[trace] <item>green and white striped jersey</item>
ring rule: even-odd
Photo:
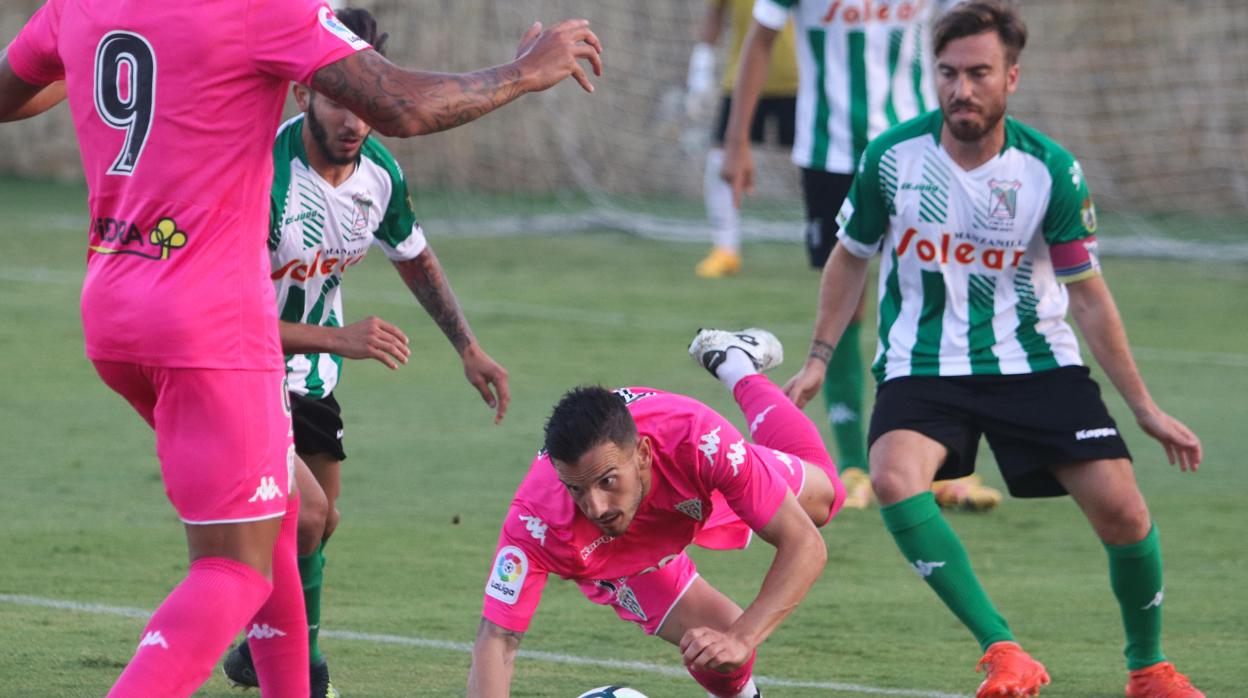
[[[274,147],[275,176],[271,192],[270,234],[268,240],[280,320],[334,327],[344,325],[341,286],[344,271],[361,261],[372,244],[378,244],[390,260],[399,261],[415,258],[427,247],[422,230],[416,222],[403,173],[391,154],[371,136],[364,142],[357,171],[335,189],[309,166],[302,140],[304,117],[300,115],[281,125]],[[341,373],[342,358],[332,354],[286,355],[289,390],[318,399],[332,393]]]
[[[1068,294],[1055,273],[1050,247],[1061,250],[1094,244],[1095,213],[1080,166],[1070,153],[1036,130],[1006,117],[1004,149],[993,159],[968,172],[954,162],[939,143],[943,119],[939,109],[890,130],[869,145],[838,217],[840,243],[860,259],[882,253],[879,277],[878,345],[873,370],[878,381],[913,375],[1022,374],[1082,363],[1076,338],[1066,319]],[[1063,277],[1064,281],[1084,278],[1088,273]]]
[[[937,107],[932,84],[932,54],[929,28],[944,0],[756,0],[753,17],[762,25],[780,31],[791,12],[796,25],[799,84],[793,161],[800,167],[849,175],[870,140],[892,126]]]

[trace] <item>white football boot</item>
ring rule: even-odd
[[[779,340],[770,332],[757,328],[750,328],[735,332],[715,329],[699,329],[688,348],[688,352],[695,361],[714,376],[718,377],[717,370],[726,358],[726,351],[731,348],[739,349],[748,356],[757,371],[764,372],[780,365],[783,360],[783,349]]]

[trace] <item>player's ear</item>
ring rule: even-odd
[[[638,471],[648,471],[651,465],[654,453],[653,443],[648,436],[640,435],[636,446],[637,454]]]
[[[1008,66],[1006,73],[1007,79],[1007,95],[1011,95],[1014,94],[1018,86],[1020,70],[1019,64],[1017,61]]]
[[[297,83],[292,83],[292,93],[296,101],[299,110],[303,112],[307,112],[310,104],[311,92],[307,86]]]

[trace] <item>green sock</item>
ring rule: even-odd
[[[1146,537],[1137,543],[1126,545],[1104,545],[1109,557],[1109,571],[1111,587],[1119,602],[1126,638],[1125,654],[1129,671],[1140,669],[1165,660],[1161,649],[1162,605],[1164,591],[1161,555],[1157,530],[1155,524]]]
[[[966,551],[956,534],[943,517],[932,493],[929,491],[881,508],[884,523],[912,568],[922,577],[946,605],[973,634],[983,650],[996,641],[1015,641],[1006,621],[995,609],[972,569]]]
[[[321,609],[320,603],[325,559],[323,552],[325,544],[323,540],[314,552],[306,556],[298,556],[298,565],[303,587],[309,634],[309,662],[314,665],[323,660],[318,643]]]
[[[828,365],[823,390],[828,412],[828,420],[835,439],[838,456],[837,463],[839,472],[851,467],[867,470],[867,456],[862,417],[864,394],[864,370],[859,339],[861,323],[856,321],[848,325]]]

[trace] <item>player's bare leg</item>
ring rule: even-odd
[[[1178,698],[1200,698],[1204,695],[1164,657],[1161,646],[1161,630],[1164,589],[1159,538],[1135,479],[1131,462],[1125,458],[1084,462],[1056,467],[1053,472],[1087,517],[1095,533],[1105,546],[1109,560],[1111,587],[1119,603],[1126,639],[1125,653],[1130,677],[1125,693],[1132,698],[1152,698],[1163,696]]]
[[[738,605],[699,576],[693,580],[657,631],[656,635],[678,647],[687,630],[697,628],[708,628],[722,632],[727,631],[743,612]],[[715,698],[756,698],[760,695],[752,680],[753,655],[750,660],[736,671],[727,674],[705,671],[690,670],[690,674]]]
[[[948,454],[947,447],[913,430],[893,430],[881,435],[870,448],[869,457],[873,489],[881,504],[881,514],[887,528],[910,566],[932,589],[961,622],[972,632],[984,653],[976,669],[988,672],[977,693],[977,698],[1036,694],[1049,678],[1042,665],[1030,657],[1016,642],[1005,620],[995,609],[972,569],[966,551],[957,535],[945,520],[929,487]]]

